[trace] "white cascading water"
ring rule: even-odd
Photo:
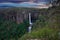
[[[29,24],[30,24],[28,28],[28,32],[31,33],[32,26],[31,17],[31,13],[29,13]]]

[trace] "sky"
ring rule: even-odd
[[[36,7],[36,5],[39,5],[41,2],[42,4],[46,4],[49,3],[50,0],[34,0],[36,3],[33,2],[33,4],[31,2],[33,1],[33,0],[9,0],[7,1],[7,0],[0,0],[0,7]],[[14,1],[17,2],[17,1],[25,1],[21,3],[19,2],[20,4],[17,3],[7,3],[7,2],[11,2],[12,1],[14,2]],[[5,3],[1,3],[1,2],[5,2]],[[29,3],[27,1],[29,1]],[[31,3],[31,4],[30,3]],[[39,4],[38,4],[39,3]]]
[[[49,2],[51,0],[0,0],[0,2],[9,2],[14,1],[12,2],[16,1],[14,2],[21,1],[26,1],[24,2],[28,1],[32,1],[39,2],[45,1],[43,2]]]

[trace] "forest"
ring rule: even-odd
[[[60,6],[56,6],[58,7],[54,7],[47,9],[41,9],[27,8],[7,8],[3,9],[5,8],[0,8],[0,40],[25,40],[30,39],[28,40],[34,39],[47,40],[60,40]],[[29,24],[28,13],[31,13],[32,17],[31,15],[33,24],[32,28],[32,32],[30,33],[28,33],[28,28]]]

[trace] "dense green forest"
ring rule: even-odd
[[[19,23],[19,24],[17,22],[18,19],[16,18],[14,19],[13,17],[16,17],[14,13],[16,13],[17,14],[17,10],[18,10],[18,8],[16,8],[16,9],[15,8],[12,9],[12,8],[11,9],[10,8],[7,8],[7,9],[2,9],[0,10],[0,40],[10,40],[10,39],[16,38],[16,39],[22,36],[22,35],[24,35],[25,33],[27,33],[27,29],[29,25],[28,20],[27,19],[22,22],[22,23]],[[15,9],[15,10],[14,9]]]
[[[30,8],[32,9],[26,8],[12,8],[2,9],[1,7],[0,12],[0,40],[21,40],[34,39],[48,40],[60,40],[60,6],[56,7],[54,7],[47,9],[36,9]],[[34,22],[33,21],[32,32],[30,33],[28,33],[28,25],[29,27],[28,14],[30,11],[32,14],[32,19]],[[24,11],[26,12],[23,12]]]

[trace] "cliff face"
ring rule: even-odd
[[[9,8],[5,9],[1,9],[0,14],[1,16],[2,14],[1,18],[3,16],[4,19],[7,20],[16,22],[18,24],[22,23],[26,20],[29,20],[29,13],[31,13],[31,18],[32,22],[34,22],[38,19],[39,15],[45,15],[45,16],[49,14],[47,13],[49,12],[38,9],[35,9],[23,8]]]

